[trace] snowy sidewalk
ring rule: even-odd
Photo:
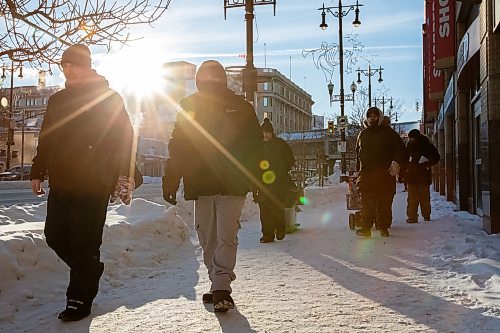
[[[434,193],[432,222],[410,225],[405,223],[406,194],[399,189],[394,202],[394,220],[390,238],[381,238],[374,229],[371,239],[358,239],[348,227],[344,185],[334,184],[328,187],[308,189],[306,193],[310,202],[297,217],[302,229],[282,240],[267,244],[259,244],[260,230],[257,205],[247,201],[243,215],[237,266],[233,292],[236,308],[228,313],[214,314],[211,306],[202,304],[201,295],[210,288],[192,226],[191,203],[181,202],[177,211],[189,226],[190,239],[172,250],[172,260],[158,260],[159,265],[127,266],[125,272],[120,272],[120,267],[107,266],[101,288],[90,317],[76,323],[61,323],[55,318],[63,306],[66,275],[39,268],[39,293],[24,303],[16,302],[17,312],[7,317],[0,316],[0,332],[9,332],[290,332],[496,332],[500,324],[500,236],[487,236],[482,230],[479,218],[463,212],[454,213],[451,205]],[[136,262],[143,256],[152,256],[161,250],[161,242],[148,240],[148,234],[141,234],[141,238],[124,244],[131,252],[141,245]],[[115,251],[119,238],[102,245]],[[4,302],[1,291],[0,306]],[[18,293],[27,292],[21,288]]]

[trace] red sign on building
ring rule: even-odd
[[[438,109],[438,105],[437,101],[442,100],[444,95],[444,74],[437,66],[437,53],[440,48],[437,43],[442,40],[440,34],[446,37],[447,33],[454,40],[454,31],[452,36],[451,34],[450,27],[445,25],[440,29],[440,15],[444,15],[447,11],[440,10],[442,4],[450,2],[449,0],[429,0],[425,2],[426,9],[425,12],[425,23],[423,26],[423,45],[424,77],[424,113],[432,117],[437,115]],[[454,58],[454,46],[446,52],[442,51],[439,56],[443,57],[449,50]],[[441,17],[442,24],[447,23],[443,16]],[[454,21],[454,17],[449,17],[449,22]]]

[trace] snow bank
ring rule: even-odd
[[[0,321],[13,317],[21,303],[39,304],[40,299],[50,300],[53,294],[62,295],[66,287],[68,270],[65,264],[59,260],[52,250],[46,244],[43,233],[46,203],[37,205],[15,206],[0,209],[4,224],[0,230],[0,305],[1,310]],[[188,237],[188,229],[185,223],[176,213],[176,207],[167,208],[143,199],[133,199],[131,206],[115,205],[108,207],[107,221],[104,230],[101,251],[105,265],[104,280],[114,286],[121,286],[123,280],[142,274],[144,268],[158,267],[179,256],[183,250],[182,245]]]

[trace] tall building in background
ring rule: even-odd
[[[164,162],[168,154],[167,145],[172,132],[178,110],[180,100],[185,97],[191,94],[196,90],[195,83],[196,65],[182,61],[178,62],[173,62],[165,63],[162,69],[162,74],[164,78],[164,86],[159,88],[159,92],[149,96],[145,96],[141,98],[131,93],[124,92],[128,112],[131,116],[132,123],[138,123],[137,134],[138,138],[137,149],[137,160],[142,173],[149,176],[160,176],[163,174]]]
[[[259,121],[262,122],[264,118],[270,118],[276,133],[302,131],[306,131],[311,129],[313,120],[312,109],[314,102],[309,94],[277,70],[269,68],[257,68],[257,78],[258,86],[256,96],[256,102],[254,106]],[[229,88],[239,94],[243,94],[241,72],[236,72],[227,70]]]

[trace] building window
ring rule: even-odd
[[[264,107],[268,107],[272,106],[272,97],[263,97],[263,105]]]
[[[262,113],[264,114],[264,119],[267,118],[272,121],[272,112],[266,112]]]
[[[263,85],[263,90],[265,91],[269,91],[270,89],[270,82],[264,82]]]

